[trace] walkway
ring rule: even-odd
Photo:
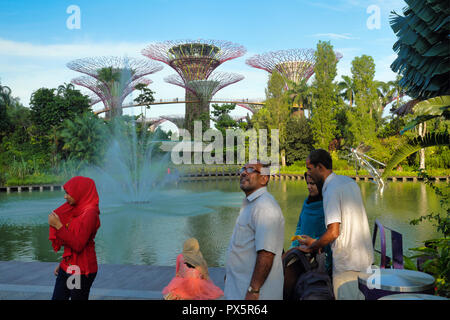
[[[99,266],[99,271],[93,285],[91,290],[90,299],[95,300],[123,300],[128,299],[139,300],[146,299],[157,300],[162,299],[161,291],[170,281],[175,274],[175,267],[161,266],[137,265],[118,265],[104,264]],[[34,262],[0,261],[0,300],[47,300],[51,299],[55,278],[53,271],[57,263],[55,262]],[[224,286],[224,276],[225,272],[224,268],[218,268],[210,267],[209,269],[211,280],[223,290]]]

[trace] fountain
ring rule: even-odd
[[[366,155],[365,152],[370,150],[370,146],[364,146],[364,144],[360,144],[357,148],[348,148],[350,151],[346,158],[350,161],[354,161],[355,170],[357,175],[358,171],[358,168],[364,168],[367,170],[374,180],[372,181],[378,186],[378,190],[382,195],[384,188],[384,182],[379,171],[369,162],[374,161],[380,165],[385,166],[385,164]]]
[[[135,121],[125,121],[119,118],[112,119],[112,135],[105,156],[103,164],[99,166],[92,167],[88,169],[86,175],[90,176],[96,181],[99,193],[102,198],[109,201],[128,203],[149,203],[155,190],[160,190],[167,184],[178,180],[178,176],[174,173],[168,174],[167,170],[169,166],[169,154],[159,155],[158,150],[159,145],[153,141],[158,139],[151,139],[144,125],[140,130],[142,133],[138,134]]]

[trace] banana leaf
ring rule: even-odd
[[[386,167],[382,175],[383,179],[387,177],[390,172],[403,160],[410,155],[418,151],[423,148],[434,146],[445,145],[450,145],[450,134],[447,132],[442,132],[438,133],[434,132],[430,132],[423,137],[418,136],[408,141],[403,145],[399,147],[391,158],[386,165]]]
[[[450,107],[450,94],[445,96],[441,96],[425,100],[418,103],[413,107],[414,114],[419,115],[435,115],[442,116]]]

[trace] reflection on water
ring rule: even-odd
[[[96,237],[97,255],[100,263],[174,265],[178,254],[182,249],[183,242],[190,237],[195,237],[199,240],[202,251],[210,266],[225,266],[225,253],[244,195],[240,190],[237,179],[183,182],[171,190],[161,191],[154,194],[149,204],[140,203],[123,205],[101,199],[101,226]],[[50,192],[43,192],[0,194],[0,260],[41,261],[59,261],[62,253],[54,253],[48,240],[48,230],[47,219],[48,213],[63,202],[63,192],[58,191]],[[372,230],[376,217],[385,225],[403,234],[404,249],[420,245],[424,240],[437,236],[434,232],[434,227],[429,223],[423,223],[416,226],[409,225],[409,220],[439,209],[439,200],[430,188],[422,183],[406,182],[392,182],[387,184],[382,197],[377,192],[377,186],[369,182],[359,182]],[[302,204],[307,195],[307,191],[304,181],[291,181],[270,181],[269,190],[279,202],[285,217],[285,248],[290,247],[289,238],[294,234]]]

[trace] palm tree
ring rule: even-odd
[[[104,82],[111,86],[116,82],[120,81],[120,76],[121,74],[119,70],[112,69],[114,68],[112,67],[105,67],[103,68],[102,68],[97,71],[97,75],[99,80]]]
[[[11,90],[10,88],[6,86],[2,86],[0,82],[0,138],[5,134],[8,128],[9,123],[7,115],[7,107],[12,104],[11,94]]]
[[[0,82],[0,105],[9,105],[11,102],[11,89],[7,86],[2,86]]]
[[[402,76],[398,74],[396,75],[396,79],[392,81],[392,80],[387,83],[390,87],[392,92],[392,98],[395,98],[396,100],[396,107],[399,107],[400,102],[400,98],[404,96],[405,94],[405,90],[403,86],[400,83],[402,79]],[[388,102],[390,103],[392,100]]]
[[[82,115],[77,117],[72,121],[66,119],[64,128],[61,132],[60,135],[63,141],[63,150],[68,153],[68,159],[79,161],[81,164],[85,162],[93,164],[98,164],[102,157],[102,153],[99,149],[105,140],[106,135],[105,131],[105,127],[101,119],[97,118],[92,112],[86,112]]]
[[[297,115],[304,116],[304,109],[310,109],[310,91],[308,86],[305,80],[303,80],[298,83],[288,80],[288,87],[287,94],[289,98],[290,104],[291,102],[293,108],[295,108],[293,113]]]
[[[349,101],[349,106],[352,107],[354,99],[355,91],[353,82],[351,77],[347,76],[342,76],[343,81],[339,82],[338,85],[338,90],[340,94],[339,95],[345,100]]]

